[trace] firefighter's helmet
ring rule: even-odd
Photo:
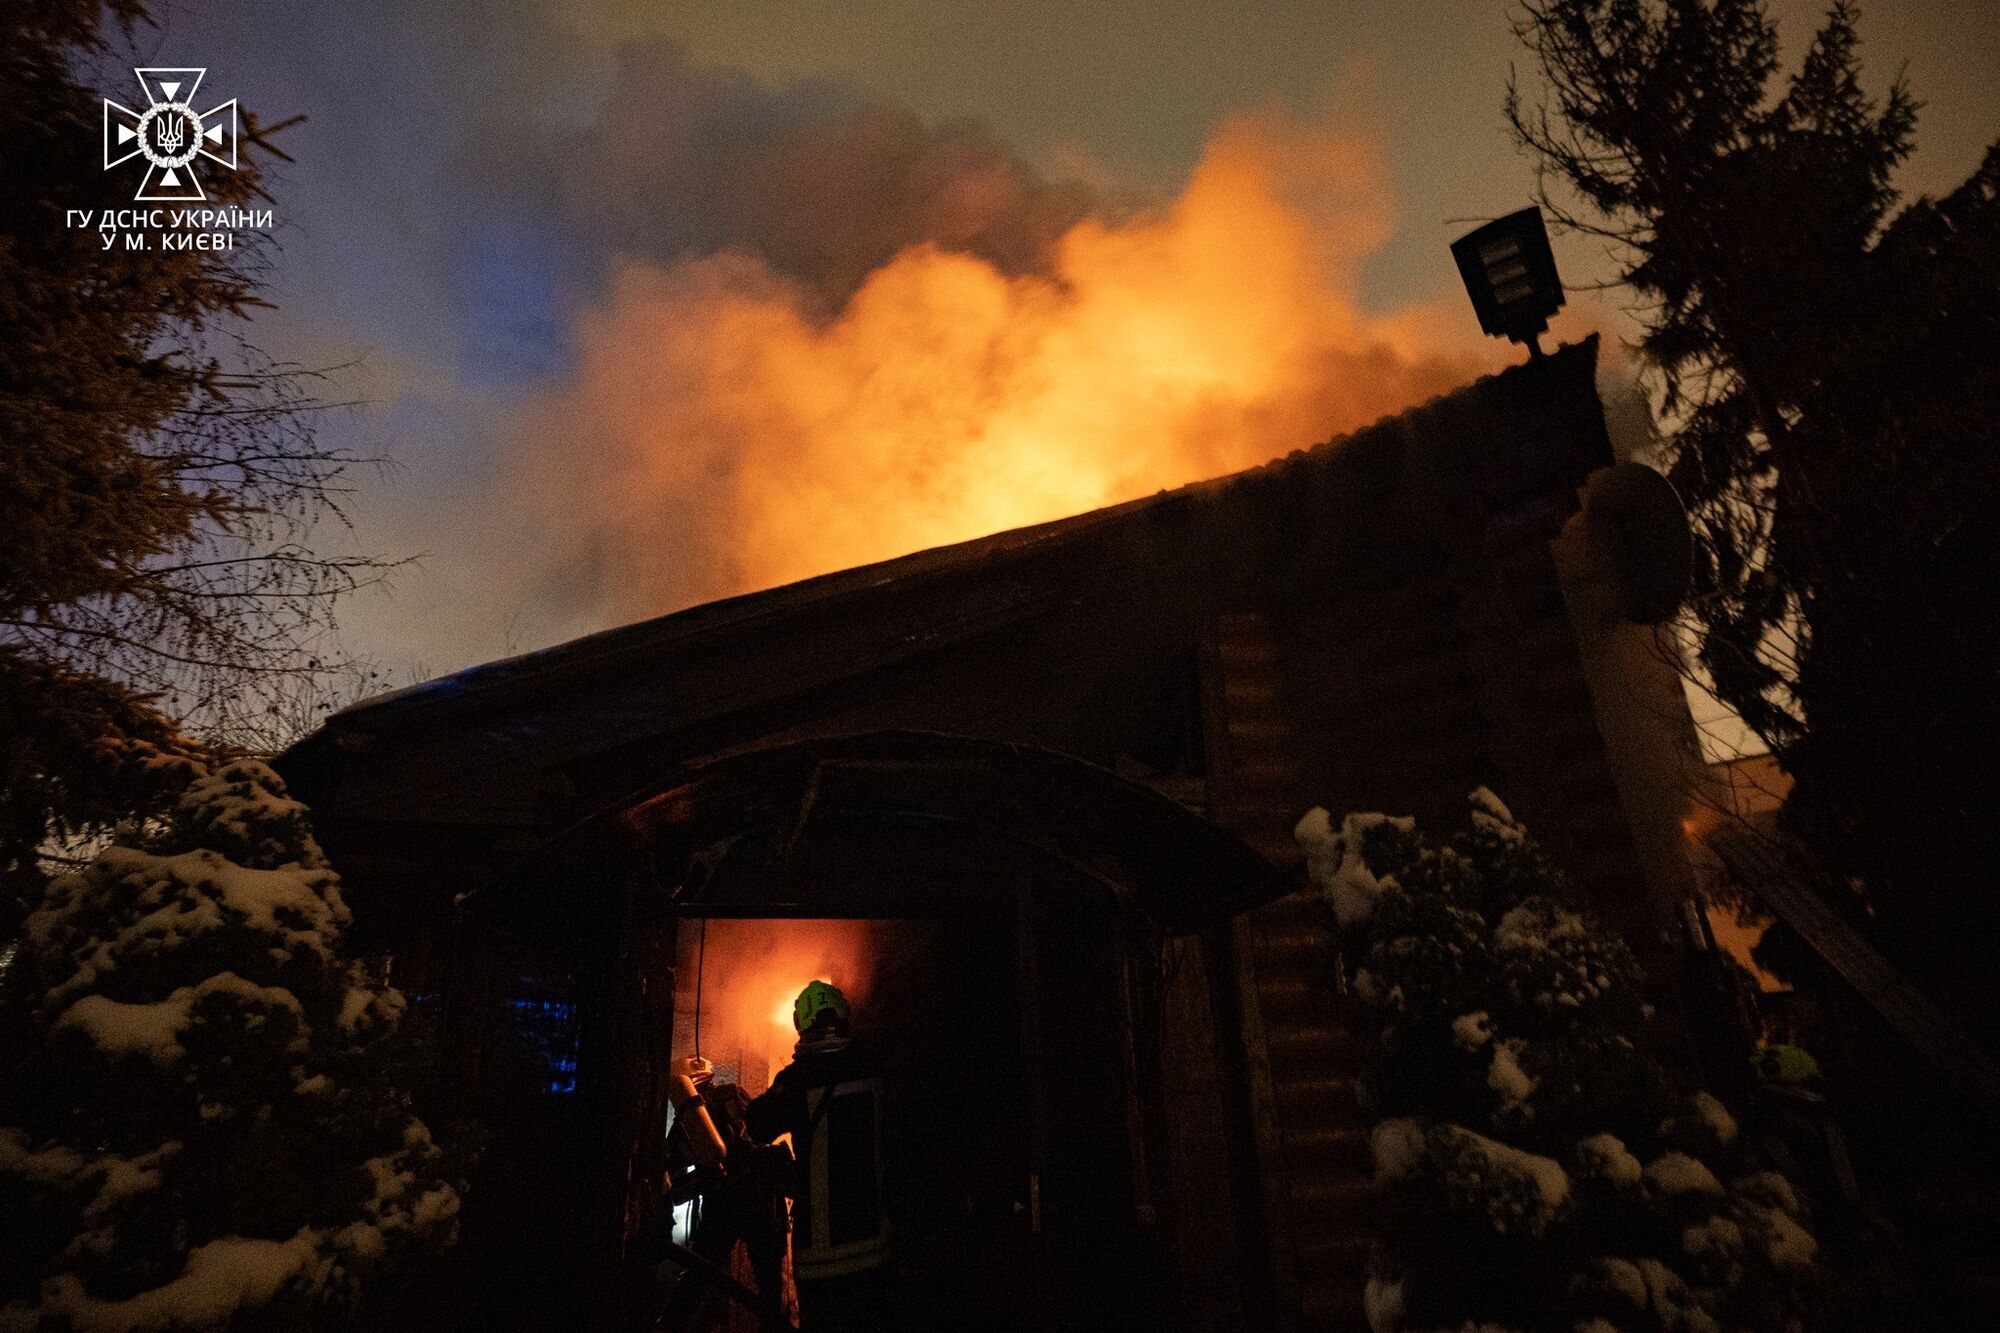
[[[1775,1044],[1758,1051],[1753,1058],[1753,1065],[1759,1077],[1767,1082],[1799,1086],[1815,1083],[1821,1078],[1821,1071],[1815,1058],[1803,1048],[1793,1044]]]
[[[796,998],[793,1009],[794,1028],[801,1034],[807,1033],[822,1017],[830,1014],[845,1026],[851,1021],[851,1011],[847,999],[838,988],[825,981],[815,980],[806,985]]]

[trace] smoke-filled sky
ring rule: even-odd
[[[1444,247],[1474,221],[1526,203],[1533,169],[1509,144],[1499,108],[1515,49],[1503,0],[1247,0],[1240,3],[888,0],[490,0],[166,1],[161,26],[136,40],[145,63],[209,66],[204,95],[237,96],[266,123],[304,113],[272,182],[283,247],[257,340],[282,359],[344,369],[338,394],[366,402],[323,421],[323,439],[398,461],[394,474],[357,478],[355,545],[424,558],[388,598],[366,595],[345,616],[349,647],[400,676],[435,673],[734,592],[1072,512],[1260,462],[1398,410],[1519,355],[1479,339]],[[1865,56],[1879,83],[1902,64],[1927,106],[1905,186],[1935,192],[1963,178],[2000,122],[2000,28],[1992,4],[1880,2],[1864,17]],[[1630,332],[1613,298],[1576,291],[1555,333]],[[1571,284],[1607,274],[1588,242],[1557,241]],[[1819,6],[1775,4],[1795,47]]]

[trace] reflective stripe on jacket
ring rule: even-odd
[[[881,1080],[867,1076],[809,1089],[804,1097],[808,1140],[793,1145],[800,1152],[798,1193],[793,1216],[795,1278],[804,1281],[841,1276],[879,1266],[889,1258],[890,1229],[883,1201],[881,1143]],[[823,1112],[820,1103],[830,1097]]]

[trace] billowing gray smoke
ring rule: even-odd
[[[437,671],[710,598],[1092,507],[1251,464],[1361,424],[1462,381],[1474,366],[1458,327],[1421,308],[1376,318],[1356,298],[1358,267],[1392,226],[1386,176],[1367,136],[1262,112],[1225,119],[1180,194],[1139,207],[1045,175],[977,124],[927,123],[909,109],[832,80],[768,85],[656,39],[609,40],[547,3],[310,3],[226,11],[240,94],[266,115],[307,114],[289,145],[301,162],[278,187],[286,246],[267,344],[306,364],[363,359],[349,386],[374,407],[322,427],[407,466],[400,485],[363,492],[358,547],[430,555],[395,604],[361,607],[347,621],[363,651]]]
[[[451,166],[453,182],[468,198],[546,236],[562,238],[561,258],[578,284],[593,291],[614,257],[663,265],[726,251],[746,253],[807,290],[821,313],[835,312],[871,272],[911,245],[928,244],[977,256],[1010,276],[1046,270],[1055,241],[1089,209],[1091,200],[1081,185],[1048,182],[984,129],[970,122],[928,126],[906,108],[827,82],[771,90],[741,72],[695,65],[675,43],[655,39],[627,44],[617,54],[608,90],[588,123],[576,126],[499,120],[485,128]]]

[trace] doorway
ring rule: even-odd
[[[672,1055],[700,1052],[716,1065],[716,1079],[758,1096],[791,1056],[790,1000],[808,980],[829,980],[846,992],[854,1011],[854,1041],[882,1071],[883,1190],[894,1232],[898,1325],[988,1329],[1116,1327],[1123,1292],[1104,1251],[1121,1195],[1126,1156],[1125,1050],[1117,1022],[1118,961],[1108,932],[1109,910],[1082,914],[1049,886],[1027,883],[1010,907],[994,900],[945,916],[866,919],[683,916],[677,923]]]

